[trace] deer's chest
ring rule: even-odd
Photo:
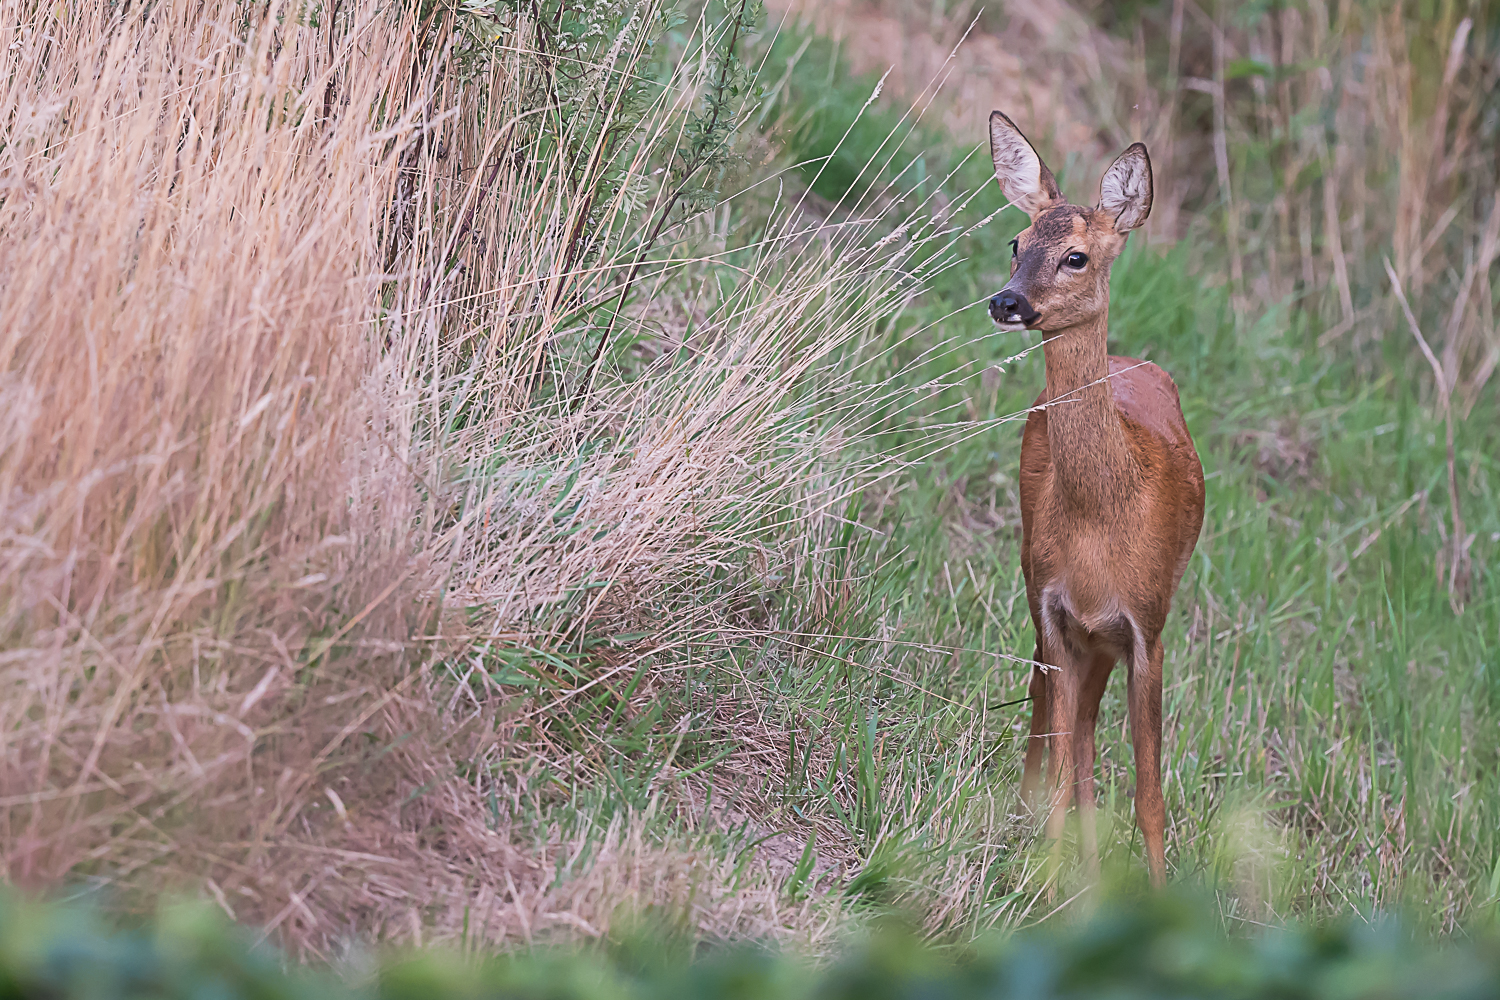
[[[1107,525],[1047,516],[1049,512],[1038,510],[1031,534],[1031,567],[1040,589],[1049,591],[1064,599],[1070,611],[1086,624],[1099,623],[1117,616],[1131,576],[1123,558],[1129,546],[1127,536],[1123,537]]]
[[[1123,618],[1149,627],[1166,612],[1160,605],[1158,579],[1171,570],[1165,557],[1170,547],[1148,518],[1128,504],[1087,517],[1051,497],[1041,497],[1035,507],[1027,532],[1028,582],[1035,595],[1062,612],[1083,631],[1105,635],[1117,629]]]

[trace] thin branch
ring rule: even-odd
[[[688,186],[701,167],[712,160],[711,150],[701,149],[684,174],[680,183],[662,207],[648,235],[641,245],[623,284],[614,309],[591,358],[590,363],[570,403],[570,410],[576,410],[591,389],[607,345],[611,339],[620,313],[646,258]],[[720,71],[713,98],[709,99],[710,118],[703,134],[711,138],[718,125],[724,105],[724,92],[729,83],[736,46],[749,0],[741,0],[725,51],[725,65]]]
[[[1450,389],[1441,364],[1422,333],[1389,257],[1384,257],[1382,262],[1410,329],[1433,372],[1439,393],[1439,404],[1444,414],[1446,431],[1446,455],[1452,529],[1450,541],[1451,551],[1447,559],[1447,584],[1451,608],[1457,616],[1462,613],[1468,594],[1470,573],[1467,564],[1468,560],[1465,528],[1460,511],[1457,483],[1453,419]]]

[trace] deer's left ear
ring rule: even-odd
[[[1153,180],[1150,162],[1145,145],[1137,142],[1125,150],[1106,171],[1101,181],[1099,208],[1113,218],[1116,231],[1123,234],[1141,226],[1149,215],[1153,198]]]

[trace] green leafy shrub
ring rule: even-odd
[[[435,950],[394,958],[362,981],[341,980],[330,972],[288,967],[277,953],[199,905],[165,909],[154,922],[132,930],[113,930],[89,909],[4,899],[0,904],[0,997],[107,998],[370,998],[374,1000],[628,1000],[782,1000],[941,1000],[965,998],[1113,998],[1209,997],[1326,1000],[1493,997],[1500,989],[1500,951],[1492,941],[1438,946],[1415,940],[1394,921],[1350,922],[1331,927],[1271,930],[1253,937],[1227,937],[1208,903],[1190,896],[1170,896],[1110,903],[1085,922],[1029,930],[964,949],[945,949],[923,941],[901,924],[887,924],[822,969],[754,945],[725,946],[690,958],[687,951],[646,933],[620,945],[592,949],[525,952],[478,960]]]

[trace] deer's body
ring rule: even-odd
[[[1031,687],[1033,716],[1023,778],[1022,797],[1031,803],[1040,782],[1043,747],[1050,744],[1048,833],[1057,843],[1076,786],[1081,815],[1084,852],[1091,868],[1098,867],[1093,818],[1096,719],[1108,678],[1117,660],[1127,665],[1130,721],[1137,773],[1135,804],[1154,884],[1164,881],[1164,806],[1160,785],[1162,629],[1201,528],[1204,506],[1203,471],[1181,412],[1176,385],[1156,364],[1107,355],[1108,267],[1149,211],[1151,182],[1144,146],[1132,146],[1106,173],[1097,210],[1066,204],[1045,166],[1007,117],[995,112],[990,123],[996,171],[1008,196],[1031,214],[1033,224],[1017,238],[1010,284],[991,301],[991,313],[1001,326],[1042,330],[1048,383],[1025,424],[1021,461],[1022,565],[1037,642]]]
[[[1076,391],[1096,379],[1082,376],[1073,390],[1059,386],[1040,394],[1023,433],[1019,483],[1023,530],[1022,563],[1037,636],[1062,636],[1082,628],[1073,641],[1090,646],[1110,643],[1109,636],[1127,627],[1142,641],[1160,631],[1201,526],[1203,486],[1197,454],[1180,412],[1176,386],[1162,368],[1130,358],[1107,357],[1108,378],[1099,377],[1099,385]],[[1085,441],[1097,433],[1094,426],[1078,427],[1084,421],[1103,425],[1115,438],[1107,461]],[[1136,652],[1130,642],[1113,644],[1121,659]],[[1063,400],[1054,409],[1047,406],[1052,398]]]

